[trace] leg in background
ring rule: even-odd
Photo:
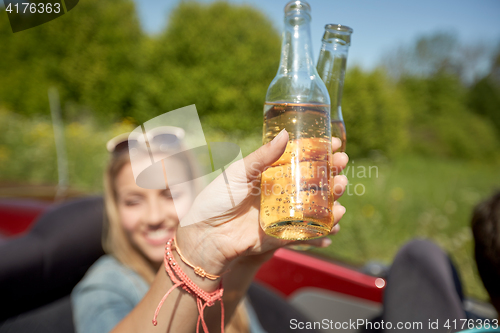
[[[423,327],[418,332],[449,332],[450,330],[443,327],[447,320],[460,322],[460,319],[467,319],[462,305],[461,288],[457,275],[447,255],[435,244],[426,240],[413,240],[401,248],[396,257],[387,277],[387,286],[384,293],[384,311],[381,317],[384,322],[390,322],[394,325],[398,322],[408,323],[421,322]],[[429,329],[429,321],[434,322],[438,319],[439,329]]]

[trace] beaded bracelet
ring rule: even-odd
[[[199,315],[198,318],[196,332],[199,333],[199,325],[201,321],[204,332],[208,333],[208,329],[203,316],[204,307],[209,307],[214,305],[216,301],[220,301],[221,305],[221,333],[224,333],[224,306],[222,298],[223,294],[222,280],[217,290],[211,293],[206,292],[199,287],[184,273],[177,263],[172,253],[171,246],[173,239],[169,239],[166,244],[165,249],[164,261],[165,269],[170,278],[174,284],[163,297],[157,307],[152,322],[155,327],[157,324],[157,317],[162,305],[170,293],[179,286],[190,294],[196,298]]]

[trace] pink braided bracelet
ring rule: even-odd
[[[221,333],[224,333],[224,307],[222,298],[223,294],[222,280],[218,289],[211,293],[207,293],[195,284],[182,270],[177,263],[172,253],[171,246],[173,239],[169,239],[166,244],[164,258],[165,270],[174,284],[162,298],[156,310],[152,321],[154,326],[157,326],[157,317],[162,305],[170,293],[176,288],[180,286],[187,292],[196,297],[199,314],[197,322],[197,327],[196,332],[199,333],[199,323],[201,322],[205,333],[208,333],[208,329],[203,316],[204,307],[209,307],[214,305],[216,301],[220,301],[221,305]]]

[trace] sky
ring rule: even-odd
[[[350,26],[354,30],[348,59],[348,66],[356,64],[368,69],[375,67],[381,60],[385,53],[403,44],[409,44],[419,36],[440,31],[456,33],[461,42],[466,44],[485,43],[489,45],[500,45],[500,0],[420,0],[416,1],[402,0],[307,0],[311,6],[311,29],[314,57],[318,56],[325,24],[332,23]],[[167,24],[169,13],[180,0],[135,0],[142,26],[146,32],[153,34],[160,32]],[[275,0],[227,0],[235,4],[249,4],[261,10],[274,23],[277,30],[281,32],[283,27],[283,10],[287,1]],[[213,0],[200,0],[207,3]]]

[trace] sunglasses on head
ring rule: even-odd
[[[147,133],[147,140],[144,134],[135,132],[121,134],[108,141],[106,146],[108,151],[114,155],[120,154],[123,152],[128,152],[133,149],[147,146],[152,150],[157,150],[165,152],[178,149],[185,134],[184,130],[182,128],[170,126],[163,126],[153,129]]]

